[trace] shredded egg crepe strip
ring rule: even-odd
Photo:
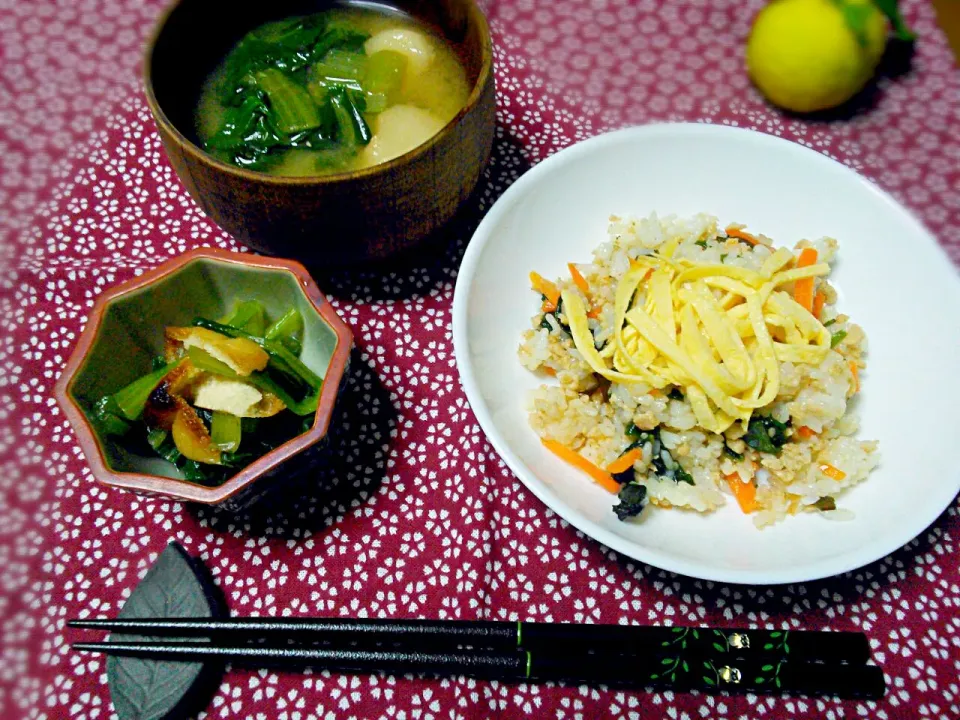
[[[614,336],[600,351],[596,348],[587,313],[589,308],[581,291],[569,289],[562,291],[562,303],[576,348],[594,372],[616,383],[644,383],[659,390],[670,385],[679,386],[690,402],[700,426],[720,434],[738,420],[746,427],[754,410],[772,403],[780,388],[779,362],[820,363],[830,350],[831,334],[812,313],[779,287],[804,279],[828,275],[830,267],[825,263],[796,267],[796,255],[784,248],[777,249],[764,262],[759,271],[673,258],[678,242],[667,241],[656,254],[637,258],[618,282],[614,298]]]

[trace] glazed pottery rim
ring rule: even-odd
[[[303,265],[295,261],[235,252],[209,246],[191,250],[125,282],[108,289],[97,298],[69,359],[55,385],[55,396],[71,424],[95,479],[103,485],[169,497],[174,499],[212,505],[224,502],[288,459],[318,442],[326,436],[352,345],[353,333],[324,296]],[[73,393],[79,373],[85,366],[108,307],[113,301],[145,289],[194,263],[203,261],[285,272],[293,276],[301,293],[321,319],[336,334],[336,344],[324,374],[319,403],[311,428],[280,445],[240,470],[218,486],[206,486],[175,478],[145,473],[116,471],[110,468],[92,423]]]
[[[323,175],[301,176],[279,176],[241,168],[222,161],[205,151],[179,130],[162,109],[156,97],[153,81],[153,57],[158,40],[166,28],[170,17],[186,0],[173,0],[164,10],[156,22],[148,38],[143,59],[143,79],[147,103],[156,123],[174,138],[179,147],[199,161],[207,163],[218,169],[241,179],[270,185],[293,186],[323,186],[345,181],[357,180],[388,173],[423,156],[444,137],[450,134],[461,122],[465,116],[478,106],[493,72],[493,51],[489,25],[485,15],[475,0],[459,0],[469,5],[470,14],[477,22],[481,40],[479,72],[464,105],[447,124],[427,140],[409,151],[393,159],[362,169]]]

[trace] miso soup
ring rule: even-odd
[[[197,133],[206,151],[235,166],[281,176],[316,176],[369,167],[397,157],[422,144],[444,127],[463,107],[469,94],[466,73],[451,46],[425,25],[395,11],[365,4],[362,8],[346,6],[311,15],[267,23],[246,34],[205,82],[196,114]]]

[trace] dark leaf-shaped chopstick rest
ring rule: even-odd
[[[216,689],[222,668],[210,663],[144,659],[132,657],[110,656],[107,661],[107,675],[112,702],[120,720],[172,720],[186,717],[205,706]],[[216,618],[222,615],[217,592],[202,566],[189,557],[181,546],[172,542],[161,554],[125,603],[118,616],[123,619],[150,618]],[[137,637],[141,640],[152,640],[157,638]]]

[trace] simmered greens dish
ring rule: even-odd
[[[153,452],[173,464],[187,480],[216,486],[274,448],[309,429],[317,409],[322,380],[300,360],[304,322],[298,310],[290,309],[269,326],[263,306],[254,300],[238,304],[230,314],[215,321],[198,317],[189,327],[167,327],[164,331],[164,354],[154,360],[154,370],[97,402],[96,417],[108,434],[122,437],[132,451]]]
[[[436,134],[464,105],[467,95],[466,74],[449,45],[420,24],[395,12],[363,8],[340,9],[268,23],[245,35],[205,85],[198,110],[198,133],[206,151],[236,166],[278,175],[295,176],[321,175],[372,166],[407,152]]]

